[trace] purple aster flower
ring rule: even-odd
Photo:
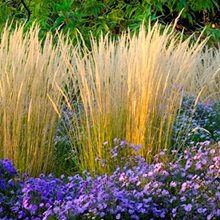
[[[116,218],[117,220],[121,219],[121,214],[119,212],[116,216]]]
[[[184,209],[186,212],[190,212],[192,209],[192,205],[190,204],[186,204],[188,205],[184,205]]]

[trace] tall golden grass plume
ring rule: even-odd
[[[58,116],[48,96],[52,98],[55,103],[59,103],[61,96],[55,87],[55,82],[61,84],[67,68],[60,58],[59,46],[53,48],[52,37],[49,33],[43,44],[38,38],[40,29],[36,26],[31,27],[28,33],[24,34],[24,26],[19,26],[13,31],[7,26],[1,34],[0,51],[0,101],[1,105],[0,112],[0,157],[12,159],[16,166],[21,171],[25,171],[31,174],[36,175],[42,172],[50,172],[52,169],[54,157],[53,153],[54,149],[54,143],[53,143]]]
[[[111,159],[109,155],[114,137],[124,139],[135,144],[142,144],[141,155],[150,162],[153,155],[162,149],[170,147],[170,141],[173,124],[183,96],[186,92],[201,97],[206,97],[219,92],[219,68],[213,64],[212,60],[219,62],[218,56],[219,50],[211,51],[204,48],[206,41],[191,43],[191,37],[184,41],[182,35],[177,34],[171,26],[161,29],[161,24],[157,23],[146,30],[143,24],[139,32],[133,35],[128,31],[115,40],[108,35],[101,35],[99,41],[91,36],[91,49],[87,49],[83,40],[77,45],[73,47],[67,37],[58,34],[58,42],[53,45],[53,38],[49,33],[43,43],[38,38],[39,28],[34,26],[24,35],[22,26],[18,26],[15,31],[11,31],[10,27],[6,27],[1,35],[0,53],[0,157],[12,159],[21,171],[28,171],[35,175],[52,170],[54,155],[54,139],[58,120],[62,115],[62,104],[65,103],[71,113],[71,126],[67,131],[75,154],[78,159],[77,163],[80,170],[87,169],[91,171],[106,172],[111,172]],[[99,163],[104,157],[107,161],[106,165]],[[103,145],[107,140],[108,144]]]
[[[151,161],[153,154],[157,153],[163,148],[169,147],[172,128],[183,95],[183,91],[193,92],[198,95],[201,87],[193,91],[192,88],[197,83],[195,75],[197,73],[196,68],[201,61],[202,53],[206,40],[202,42],[191,45],[191,39],[183,40],[182,36],[178,35],[171,26],[167,26],[161,34],[161,26],[157,23],[146,31],[143,25],[136,35],[125,33],[116,40],[111,39],[108,35],[102,36],[98,41],[91,37],[91,51],[81,56],[75,54],[72,58],[70,77],[74,83],[76,82],[79,89],[79,96],[76,102],[84,108],[79,117],[73,118],[74,124],[79,126],[72,138],[75,144],[74,147],[76,152],[78,152],[80,164],[82,169],[109,171],[110,166],[106,165],[105,168],[95,162],[95,158],[105,158],[110,149],[107,144],[103,146],[103,142],[108,141],[110,144],[115,136],[133,143],[143,145],[141,153],[147,160]],[[111,157],[106,159],[110,161]]]

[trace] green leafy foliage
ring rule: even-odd
[[[177,17],[182,10],[182,13],[179,21],[185,29],[189,29],[190,32],[197,30],[201,31],[203,27],[212,23],[212,17],[215,17],[219,10],[218,4],[216,0],[211,0],[209,1],[203,0],[128,0],[124,1],[120,0],[117,1],[105,0],[50,0],[46,1],[42,0],[1,0],[0,5],[0,28],[3,28],[8,19],[10,23],[13,20],[13,24],[17,22],[23,23],[26,22],[26,26],[30,27],[33,22],[37,22],[40,25],[42,37],[49,31],[55,32],[58,31],[69,32],[72,40],[76,42],[80,32],[83,36],[86,42],[89,43],[90,32],[93,32],[93,36],[97,37],[100,36],[101,32],[105,33],[109,32],[114,36],[116,36],[128,28],[133,32],[139,29],[140,25],[143,21],[154,20],[159,19],[163,24],[167,24]],[[211,35],[211,42],[216,42],[220,37],[220,32],[218,28],[213,30],[208,28],[205,34],[207,35]],[[208,15],[209,21],[207,24],[204,20],[204,12]]]

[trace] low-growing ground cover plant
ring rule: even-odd
[[[198,143],[207,140],[213,143],[220,141],[220,101],[215,101],[211,100],[205,101],[199,101],[195,107],[195,102],[196,98],[191,96],[191,97],[187,96],[183,98],[183,101],[176,118],[173,129],[172,147],[180,149],[186,146],[193,146]]]
[[[115,140],[117,144],[113,149],[111,153],[112,160],[120,160],[120,164],[115,164],[116,168],[111,175],[106,174],[93,176],[86,171],[82,176],[78,175],[67,177],[63,176],[56,178],[51,175],[47,176],[42,174],[37,178],[32,178],[27,176],[20,180],[15,177],[17,173],[10,161],[4,160],[0,162],[0,192],[1,196],[0,205],[0,217],[3,219],[211,219],[218,219],[220,215],[220,182],[219,178],[220,164],[220,143],[211,146],[208,140],[178,154],[174,150],[171,156],[177,158],[167,164],[162,162],[167,153],[166,148],[154,157],[154,163],[148,164],[143,157],[137,156],[142,146],[130,144],[125,141]],[[128,150],[132,152],[133,156],[120,156]],[[14,197],[6,196],[13,192]],[[12,198],[16,199],[16,203],[13,203]],[[4,180],[6,184],[1,184]]]
[[[17,218],[17,214],[16,213],[17,211],[16,206],[20,207],[21,197],[22,193],[23,181],[16,179],[18,177],[18,173],[16,169],[14,167],[11,161],[7,159],[0,161],[0,219],[6,219],[10,214],[10,217]],[[12,212],[14,212],[15,210],[15,214],[13,216]]]

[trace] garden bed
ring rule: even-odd
[[[146,163],[144,159],[137,155],[141,147],[122,141],[118,142],[119,144],[113,148],[111,156],[113,160],[119,159],[125,162],[118,166],[111,175],[96,175],[94,176],[87,172],[80,175],[71,176],[67,177],[63,175],[59,178],[56,178],[52,175],[46,176],[42,174],[37,178],[29,177],[24,174],[22,178],[17,177],[18,173],[9,160],[0,160],[0,218],[4,219],[106,219],[216,219],[220,218],[220,143],[211,147],[208,141],[197,144],[197,146],[187,149],[181,154],[177,154],[176,151],[172,151],[172,157],[176,158],[173,162],[165,163],[163,159],[167,154],[166,150],[162,151],[154,157],[154,163],[150,164]],[[135,154],[127,158],[123,158],[121,153],[128,150]]]

